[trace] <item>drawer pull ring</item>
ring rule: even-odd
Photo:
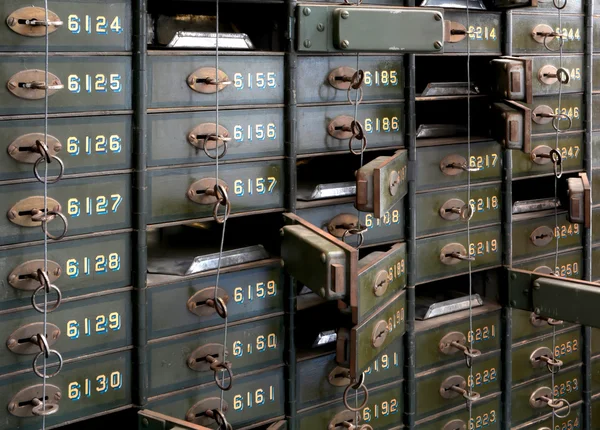
[[[205,356],[205,361],[209,363],[211,369],[214,373],[214,378],[215,382],[220,389],[224,391],[228,391],[232,388],[233,380],[233,374],[231,368],[231,363],[226,361],[222,362],[218,360],[214,357],[210,355]],[[225,371],[228,373],[229,385],[223,385],[223,382],[220,382],[218,377],[219,375],[219,371]]]
[[[347,90],[347,94],[348,102],[353,106],[361,103],[363,99],[363,90],[362,86],[364,79],[364,71],[359,69],[358,71],[354,73],[352,77],[348,81],[346,76],[342,77],[342,82],[349,82],[350,84]],[[356,99],[352,101],[351,94],[351,90],[357,90],[358,92]],[[336,81],[338,78],[336,76]]]
[[[346,237],[348,236],[357,235],[358,237],[358,244],[356,245],[356,249],[360,248],[363,245],[364,241],[364,234],[368,229],[367,227],[358,225],[360,226],[356,227],[350,227],[345,230],[342,236],[342,240],[346,243]]]
[[[214,218],[217,223],[222,224],[227,220],[230,215],[231,211],[231,205],[226,189],[222,184],[216,183],[214,187],[214,194],[218,199],[214,206],[213,213]],[[220,206],[224,206],[225,212],[222,218],[220,217],[218,213]]]
[[[547,85],[551,85],[557,82],[567,85],[570,81],[570,75],[568,70],[562,67],[558,68],[550,65],[546,65],[541,67],[538,73],[538,77],[541,82]]]
[[[571,410],[571,406],[569,402],[565,399],[552,399],[552,390],[548,387],[541,387],[534,392],[530,397],[530,405],[534,408],[540,408],[546,406],[550,407],[552,410],[554,415],[559,418],[566,418],[570,414]],[[564,407],[568,408],[565,414],[559,414],[557,410],[564,408]]]
[[[463,377],[458,375],[454,375],[456,376],[451,376],[444,380],[441,385],[439,391],[441,396],[445,399],[451,399],[455,398],[460,395],[469,403],[472,403],[478,400],[481,396],[480,394],[474,391],[470,391],[466,390],[467,383]]]
[[[57,369],[52,373],[46,373],[45,380],[51,378],[57,375],[61,370],[63,366],[63,359],[60,353],[56,350],[50,349],[48,352],[48,358],[52,354],[56,355],[58,360]],[[37,362],[39,358],[46,354],[43,350],[34,358],[32,366],[33,370],[36,375],[44,380],[44,376],[38,368]]]
[[[42,269],[38,269],[38,274],[40,281],[40,286],[36,289],[32,295],[31,300],[32,305],[36,311],[40,313],[51,312],[55,310],[60,306],[62,299],[62,293],[60,289],[54,285],[50,283],[48,276]],[[39,305],[36,300],[36,297],[40,292],[45,291],[48,295],[52,289],[57,293],[57,299],[53,306],[48,307],[45,309]]]
[[[61,212],[57,211],[48,211],[46,215],[42,210],[36,214],[32,214],[32,220],[37,221],[41,221],[42,230],[47,237],[54,240],[60,240],[66,236],[68,229],[68,222],[65,216]],[[48,222],[53,220],[56,216],[61,219],[63,223],[63,230],[59,236],[55,236],[48,232],[47,226]]]
[[[464,354],[467,367],[470,368],[472,367],[473,358],[479,357],[481,355],[481,351],[476,349],[471,349],[466,346],[467,339],[466,339],[465,335],[459,332],[450,332],[441,339],[438,348],[441,353],[447,355],[455,354],[458,351]]]
[[[352,135],[349,140],[349,149],[352,154],[356,155],[360,155],[366,150],[367,146],[367,138],[364,132],[362,125],[357,121],[353,120],[350,127],[351,129]],[[361,149],[357,151],[353,149],[353,142],[356,138],[357,141],[362,141]]]
[[[32,399],[31,403],[33,406],[32,410],[32,414],[36,416],[48,416],[58,412],[60,406],[56,403],[53,403],[46,401],[44,406],[43,402],[36,398]]]
[[[64,173],[64,164],[60,158],[55,155],[51,155],[47,146],[46,143],[36,139],[35,146],[36,149],[33,151],[40,153],[41,155],[37,160],[34,165],[33,169],[34,175],[39,182],[48,184],[52,184],[58,182],[62,177]],[[54,179],[42,178],[38,171],[38,167],[41,162],[51,163],[53,159],[56,160],[60,168],[59,173]]]
[[[343,399],[344,404],[347,409],[353,412],[357,412],[363,409],[367,405],[369,397],[369,393],[367,387],[364,385],[365,377],[363,372],[355,384],[352,382],[347,386],[344,392]],[[361,405],[355,408],[351,407],[348,400],[348,395],[351,389],[358,391],[362,388],[364,392],[364,397],[363,401]]]
[[[206,410],[205,415],[208,417],[214,419],[218,426],[218,430],[233,430],[233,428],[226,418],[222,411],[219,409]]]
[[[39,7],[29,6],[17,10],[10,14],[6,20],[7,26],[13,31],[21,36],[32,37],[44,37],[46,33],[51,34],[64,24],[57,14],[44,8]]]

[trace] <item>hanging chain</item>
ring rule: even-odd
[[[208,156],[215,160],[215,177],[214,194],[217,198],[213,211],[213,216],[217,224],[222,224],[222,230],[213,299],[216,312],[224,321],[222,360],[218,360],[213,357],[206,357],[214,374],[214,379],[217,386],[220,390],[220,400],[219,409],[207,411],[207,415],[212,416],[218,426],[218,430],[232,430],[231,424],[227,421],[224,411],[224,392],[230,390],[233,384],[233,374],[230,363],[227,359],[228,323],[228,309],[224,300],[218,294],[226,228],[227,223],[231,210],[231,205],[226,187],[220,182],[219,173],[219,161],[227,151],[227,139],[219,135],[219,96],[220,92],[219,71],[219,26],[220,22],[219,0],[216,0],[216,21],[215,68],[216,84],[215,99],[215,107],[216,127],[215,134],[210,136],[216,140],[215,155],[211,156],[207,151]],[[222,140],[224,147],[223,151],[219,154],[219,144]],[[222,206],[224,210],[223,216],[219,215],[219,210]]]
[[[42,333],[37,333],[34,337],[40,351],[33,360],[32,367],[34,374],[42,379],[42,394],[41,399],[35,398],[31,400],[33,406],[31,414],[42,417],[42,430],[46,429],[46,417],[55,413],[60,409],[58,404],[48,400],[46,395],[47,379],[54,377],[63,369],[63,358],[58,351],[50,348],[47,338],[47,332],[48,314],[61,306],[62,296],[60,289],[51,283],[48,274],[48,239],[61,240],[66,234],[68,226],[66,217],[58,210],[49,210],[48,205],[48,184],[53,184],[61,180],[64,172],[64,163],[55,155],[50,156],[47,144],[48,140],[49,84],[49,45],[48,26],[51,25],[48,16],[48,0],[44,0],[45,20],[42,24],[45,28],[44,70],[45,74],[44,91],[44,141],[35,141],[35,147],[30,148],[41,155],[35,163],[33,169],[34,177],[44,185],[43,204],[43,209],[31,209],[32,220],[40,222],[44,235],[44,245],[43,268],[38,268],[35,278],[40,282],[40,286],[34,291],[31,297],[32,307],[38,312],[43,314],[43,326]],[[48,223],[57,217],[61,218],[64,225],[63,232],[58,236],[54,236],[48,232]],[[56,162],[60,168],[59,173],[56,177],[50,180],[48,174],[48,166],[52,161]],[[48,372],[48,360],[53,354],[58,361],[52,374]],[[49,307],[48,297],[51,292],[56,294],[56,301]],[[38,304],[36,297],[43,292],[43,305]],[[44,175],[40,175],[38,168],[41,163],[44,163]],[[42,359],[41,372],[39,362],[40,358]]]

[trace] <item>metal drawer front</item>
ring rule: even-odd
[[[404,201],[401,200],[389,211],[380,219],[375,218],[372,214],[360,212],[360,224],[368,229],[364,234],[364,245],[372,245],[399,241],[404,238]],[[314,225],[328,232],[328,225],[337,215],[344,214],[348,214],[356,216],[358,212],[352,203],[331,206],[326,206],[303,209],[298,209],[297,214],[300,217]],[[353,246],[357,244],[358,239],[352,237],[348,237],[345,242]]]
[[[448,10],[444,12],[444,19],[446,22],[451,21],[454,25],[458,24],[474,34],[467,35],[459,41],[454,43],[446,40],[444,44],[444,53],[467,53],[467,37],[470,37],[470,51],[472,54],[483,53],[490,55],[495,54],[500,54],[502,51],[501,45],[502,37],[502,28],[500,24],[501,13],[485,13],[476,11],[469,14],[469,28],[467,28],[467,17],[466,12],[461,12]]]
[[[282,104],[284,99],[283,72],[283,55],[237,53],[233,54],[219,54],[219,70],[227,76],[221,75],[220,82],[231,82],[219,91],[219,104],[223,106],[269,104]],[[148,58],[148,99],[150,108],[199,107],[215,107],[215,93],[203,93],[193,90],[188,84],[188,78],[204,79],[203,73],[215,74],[214,54],[206,55],[180,55],[176,53],[151,52]]]
[[[483,396],[500,391],[501,369],[500,350],[480,356],[473,360],[472,374],[462,361],[456,365],[433,369],[429,371],[418,374],[417,379],[416,420],[423,419],[435,413],[465,404],[465,399],[460,395],[450,398],[445,398],[440,394],[447,383],[447,378],[454,377],[464,378],[465,387],[471,386],[473,390]]]
[[[354,117],[354,107],[345,106],[324,106],[302,107],[298,109],[298,122],[297,126],[298,142],[298,153],[302,154],[341,151],[345,152],[349,151],[349,138],[352,133],[340,131],[336,138],[330,134],[338,127],[349,126]],[[404,102],[399,102],[393,104],[361,105],[357,118],[362,125],[368,141],[367,149],[404,146]],[[359,146],[355,141],[354,145]]]
[[[570,117],[572,121],[572,127],[568,130],[572,131],[583,130],[583,121],[585,114],[585,107],[583,101],[583,96],[580,92],[574,94],[563,94],[561,104],[561,113]],[[554,113],[558,113],[558,98],[555,96],[541,96],[533,98],[533,103],[526,104],[532,111],[532,116],[531,131],[532,135],[543,133],[556,133],[551,121],[545,124],[539,124],[535,122],[535,113],[541,110],[548,106]],[[561,130],[566,130],[570,122],[562,117],[556,121]]]
[[[595,354],[600,354],[600,329],[596,328],[591,328],[592,343],[592,347],[591,352],[592,356],[597,355]]]
[[[574,430],[582,428],[583,421],[581,412],[582,406],[581,401],[580,403],[571,406],[571,411],[565,418],[554,417],[551,414],[541,420],[539,420],[532,424],[528,425],[527,423],[516,428],[516,430],[537,430],[546,428],[551,429],[572,429]],[[566,414],[567,410],[559,411],[559,415],[563,416]],[[592,422],[592,428],[595,428]]]
[[[65,175],[108,171],[131,168],[131,116],[116,116],[79,117],[67,118],[49,118],[48,134],[55,138],[58,142],[53,149],[58,149],[57,156],[65,163]],[[6,151],[0,155],[0,180],[23,179],[30,179],[32,175],[33,164],[20,162],[16,160],[11,156],[19,152],[19,148],[24,148],[34,145],[37,139],[43,139],[44,127],[44,120],[12,120],[8,121],[0,121],[0,132],[4,139]],[[59,170],[56,163],[50,163],[48,167],[48,176],[56,176]]]
[[[513,343],[512,352],[513,365],[512,370],[512,382],[515,384],[547,375],[549,373],[549,369],[544,362],[536,358],[542,355],[556,360],[560,360],[565,364],[560,367],[567,367],[581,361],[581,355],[582,346],[580,328],[577,327],[566,332],[557,334],[554,340],[552,336],[548,336],[541,340],[537,340],[515,345]],[[553,367],[554,371],[558,371],[558,367]]]
[[[592,249],[592,277],[594,281],[597,281],[600,277],[600,247],[595,247],[593,248]]]
[[[435,418],[421,423],[417,423],[415,428],[418,430],[446,430],[447,426],[452,429],[457,428],[464,428],[479,429],[483,428],[490,429],[501,429],[500,424],[502,411],[501,406],[501,398],[499,394],[488,398],[483,398],[473,403],[471,413],[464,406],[439,418]],[[454,427],[450,426],[451,422]]]
[[[148,376],[150,392],[152,396],[213,381],[214,373],[210,368],[192,369],[207,362],[203,359],[208,355],[219,355],[218,361],[222,361],[223,330],[220,328],[212,331],[194,332],[187,335],[180,335],[152,342],[149,346],[149,372]],[[256,321],[242,323],[228,328],[227,361],[231,362],[234,375],[245,373],[281,363],[283,359],[283,352],[284,326],[282,316]]]
[[[550,333],[553,331],[553,326],[549,324],[546,320],[541,319],[533,313],[517,309],[512,309],[512,323],[513,327],[512,340],[513,344],[517,343],[518,341],[535,337]],[[564,321],[562,324],[556,325],[556,331],[561,330],[573,326],[573,324]]]
[[[559,134],[559,148],[562,158],[562,163],[564,172],[579,170],[583,170],[583,163],[585,147],[584,142],[584,134],[580,132]],[[532,161],[532,155],[523,152],[519,150],[512,151],[513,159],[513,166],[512,171],[515,178],[534,176],[549,175],[553,174],[553,163],[539,164]],[[541,152],[546,152],[556,147],[556,133],[532,136],[531,141],[531,150],[538,148],[547,150]]]
[[[299,56],[297,73],[300,78],[297,83],[297,102],[301,104],[310,103],[316,103],[335,102],[344,104],[348,103],[348,93],[346,89],[339,90],[330,85],[329,75],[337,69],[345,67],[348,75],[356,73],[357,60],[355,55],[343,56],[335,55],[327,56]],[[358,68],[366,72],[362,87],[363,91],[363,101],[404,99],[404,73],[403,56],[382,56],[360,55],[358,62]],[[339,76],[345,76],[342,72]]]
[[[471,184],[496,180],[501,180],[502,150],[501,146],[495,141],[491,142],[472,142],[470,160],[467,161],[468,153],[466,144],[461,144],[425,147],[418,147],[417,152],[417,187],[419,191],[438,188],[442,184],[446,186],[467,185],[467,172],[460,168],[452,168],[452,166],[468,166],[479,170],[471,173]]]
[[[53,57],[49,60],[49,72],[55,75],[65,87],[49,97],[49,113],[74,112],[81,112],[131,109],[132,79],[132,71],[131,58],[127,56],[85,57],[67,56]],[[27,90],[42,93],[41,98],[33,99],[26,99],[15,96],[9,90],[10,82],[25,83],[30,81],[26,78],[21,78],[17,73],[34,69],[44,71],[44,59],[40,56],[10,56],[3,57],[0,69],[0,115],[39,114],[44,112],[43,90]]]
[[[598,230],[600,225],[600,206],[597,206],[592,208],[592,226],[597,228],[592,229],[592,241],[596,243],[596,242],[600,241],[600,231],[595,231]]]
[[[46,426],[53,426],[107,412],[113,409],[130,405],[132,401],[131,396],[132,354],[129,350],[117,353],[113,353],[66,364],[60,373],[46,382],[50,385],[56,386],[60,391],[59,410],[54,414],[46,417]],[[8,409],[15,395],[25,388],[41,384],[41,380],[30,370],[29,372],[13,375],[0,381],[0,404],[7,406],[0,409],[0,418],[5,428],[34,430],[41,428],[42,418],[33,416],[25,417],[17,417],[11,414]]]
[[[592,393],[596,393],[600,392],[600,357],[595,357],[592,361],[591,371],[592,377]]]
[[[68,236],[106,230],[111,230],[130,227],[131,178],[129,174],[104,176],[99,178],[63,179],[48,190],[48,196],[56,200],[60,206],[60,210],[68,220]],[[0,217],[0,245],[43,239],[43,232],[41,226],[23,227],[12,222],[8,217],[15,215],[10,213],[18,202],[33,196],[43,196],[43,185],[37,182],[0,186],[0,213],[5,215]],[[62,223],[60,219],[56,218],[48,224],[49,232],[56,235],[62,233]],[[30,220],[30,216],[25,215],[18,215],[16,219],[25,219]],[[15,211],[21,212],[18,206]],[[26,211],[32,210],[27,206]]]
[[[170,169],[166,170],[157,170],[149,172],[149,191],[151,198],[149,213],[149,223],[156,223],[208,217],[212,217],[214,204],[203,205],[192,202],[187,195],[189,189],[195,182],[205,178],[214,179],[215,175],[215,166],[205,166],[203,167]],[[221,165],[219,169],[219,178],[226,183],[231,204],[231,212],[236,213],[268,209],[277,209],[283,207],[283,161],[262,162]]]
[[[513,263],[514,268],[546,273],[548,270],[558,276],[576,279],[582,279],[583,267],[583,254],[581,250],[577,250],[558,254],[558,262],[556,265],[556,259],[554,255],[541,258],[538,258],[526,261]]]
[[[592,202],[600,202],[600,185],[598,185],[600,182],[600,170],[598,170],[600,158],[594,157],[595,153],[592,154],[593,163],[592,180]],[[600,147],[600,136],[595,131],[593,135],[594,136],[592,145],[592,148],[596,148]]]
[[[600,424],[600,396],[594,396],[592,400],[592,420],[591,425],[595,427],[599,426]]]
[[[525,422],[548,414],[551,410],[547,405],[542,407],[537,408],[530,405],[530,399],[538,389],[545,387],[551,390],[555,389],[555,399],[565,399],[572,404],[580,400],[582,387],[581,372],[580,366],[575,366],[569,369],[563,369],[554,376],[554,387],[552,387],[552,378],[550,374],[533,382],[529,382],[513,387],[511,396],[512,398],[512,425],[515,426]]]
[[[468,201],[469,191],[465,188],[446,189],[424,193],[417,195],[417,211],[419,218],[417,225],[417,237],[434,234],[466,229],[467,225],[466,221],[461,221],[461,215],[449,212],[454,209],[461,210],[468,202],[474,212],[469,224],[473,228],[501,222],[501,183],[477,186],[473,186],[470,191],[470,203]]]
[[[396,428],[402,423],[403,409],[403,386],[402,381],[397,381],[377,389],[369,390],[369,398],[366,406],[359,413],[359,424],[368,424],[379,430],[385,430]],[[327,429],[330,423],[340,421],[340,418],[354,419],[355,413],[347,410],[342,401],[337,401],[315,408],[299,412],[297,418],[297,426],[299,430]],[[358,397],[358,406],[363,402],[362,390]],[[354,393],[349,397],[350,405],[354,407]],[[337,414],[344,413],[344,415]]]
[[[464,363],[465,357],[459,350],[446,354],[440,351],[440,342],[450,333],[457,332],[465,336],[467,346],[473,338],[473,347],[485,353],[500,348],[501,332],[500,310],[498,305],[492,304],[487,304],[481,307],[473,309],[473,330],[470,330],[468,311],[463,311],[436,318],[415,322],[416,340],[416,370],[420,371],[454,362]]]
[[[60,352],[64,359],[69,359],[79,356],[127,346],[131,344],[131,332],[132,308],[130,291],[120,293],[90,298],[61,304],[54,312],[48,314],[48,323],[55,325],[47,336],[52,348]],[[16,330],[29,324],[39,323],[41,321],[39,313],[32,309],[24,311],[9,313],[0,316],[0,329],[5,342],[0,351],[0,374],[12,372],[23,369],[29,369],[34,358],[39,349],[32,351],[28,350],[17,353],[22,343],[16,345],[11,339],[18,341],[30,337],[29,331],[20,332]],[[56,296],[51,294],[48,300],[51,307]],[[51,355],[49,362],[55,363],[55,357]],[[37,298],[37,303],[43,303],[43,299]]]
[[[51,280],[60,288],[63,298],[128,286],[131,282],[131,238],[129,233],[89,238],[72,241],[58,241],[48,246],[48,260],[57,264],[51,272]],[[36,273],[37,268],[43,268],[43,245],[26,246],[0,251],[0,277],[3,281],[0,290],[0,309],[6,309],[18,306],[30,306],[31,289],[40,285],[38,281],[18,278]]]
[[[56,15],[56,19],[64,23],[60,26],[49,26],[49,50],[54,51],[86,51],[90,52],[113,51],[126,51],[130,49],[131,31],[131,6],[127,0],[94,1],[80,0],[54,0],[49,5],[49,18],[52,22],[51,12]],[[42,2],[36,2],[35,7],[31,7],[31,3],[24,3],[19,0],[4,0],[0,7],[0,51],[22,51],[26,52],[39,51],[44,51],[45,43],[44,38],[46,30],[44,26],[30,26],[18,23],[18,19],[31,19],[33,15],[38,19],[45,20],[45,10]]]
[[[213,157],[226,151],[224,145],[221,141],[217,145],[215,141],[206,141],[206,135],[217,133],[215,112],[195,112],[188,113],[154,114],[148,116],[149,122],[149,159],[148,164],[152,166],[199,163],[214,163]],[[283,108],[267,109],[219,110],[219,133],[231,139],[227,144],[226,153],[220,158],[220,162],[243,159],[283,156]],[[209,155],[204,150],[205,145]]]
[[[182,281],[153,286],[148,289],[148,327],[149,337],[153,339],[202,328],[223,324],[223,319],[214,311],[207,313],[201,309],[202,306],[189,307],[194,303],[201,302],[203,292],[208,292],[210,297],[214,297],[214,290],[216,275],[206,277],[186,279]],[[283,310],[282,274],[280,262],[276,261],[268,264],[259,264],[255,267],[233,272],[221,271],[218,288],[227,296],[228,319],[230,323]],[[152,283],[154,278],[151,274],[148,279]],[[205,305],[203,309],[209,308]],[[160,275],[155,278],[160,279]]]
[[[298,379],[301,383],[297,384],[298,394],[298,409],[302,409],[335,399],[341,400],[345,389],[351,381],[340,374],[347,369],[337,363],[335,353],[314,358],[304,359],[298,362]],[[369,367],[365,372],[365,385],[370,389],[385,383],[402,379],[403,371],[403,354],[402,342],[400,338],[387,348]]]
[[[279,369],[250,375],[237,377],[231,390],[223,392],[224,396],[224,406],[226,418],[234,428],[240,428],[249,424],[268,420],[284,415],[285,397],[285,389],[283,369]],[[210,383],[191,389],[180,391],[167,396],[149,399],[147,409],[214,429],[218,428],[215,422],[205,417],[195,417],[201,413],[201,401],[216,399],[218,407],[221,391],[212,380]]]
[[[507,22],[510,33],[509,36],[512,40],[512,55],[541,54],[548,54],[548,50],[544,47],[542,35],[540,44],[532,37],[532,31],[553,31],[565,34],[563,48],[564,53],[584,53],[584,40],[585,28],[583,16],[562,15],[562,30],[559,26],[558,16],[554,13],[546,15],[523,13],[518,14],[509,12]],[[552,49],[559,49],[559,40],[555,37],[551,41],[548,37],[547,44]],[[549,26],[547,27],[537,27],[541,25]]]
[[[445,252],[445,247],[452,244],[460,244],[470,256],[476,258],[471,264],[473,270],[495,267],[500,265],[502,260],[502,247],[501,230],[500,226],[471,230],[470,235],[471,243],[467,245],[467,233],[463,232],[427,238],[418,240],[417,247],[418,264],[417,269],[417,282],[421,283],[456,275],[468,272],[468,261],[459,261],[455,264],[444,264],[441,260],[441,254]]]
[[[551,215],[540,217],[515,217],[514,223],[512,240],[513,244],[513,256],[515,259],[529,257],[542,254],[548,254],[556,251],[556,241],[558,237],[558,241],[559,250],[563,250],[574,247],[578,247],[582,245],[583,227],[578,224],[569,222],[566,213],[559,213],[558,218],[558,223],[556,223],[553,211]]]

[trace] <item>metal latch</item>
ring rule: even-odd
[[[356,202],[355,206],[360,211],[373,213],[375,218],[379,219],[407,194],[407,172],[408,158],[406,150],[400,150],[391,156],[381,156],[376,158],[359,169],[357,173]]]
[[[22,418],[36,416],[47,416],[56,413],[59,409],[59,405],[62,395],[61,391],[57,386],[49,384],[45,384],[45,410],[42,397],[44,392],[44,387],[41,383],[23,389],[16,394],[8,403],[7,408],[11,415]]]
[[[224,419],[229,407],[228,402],[217,397],[210,397],[202,400],[193,405],[187,412],[185,416],[186,421],[203,426],[210,427],[216,422],[219,424],[219,420]],[[231,425],[225,420],[226,425],[222,427],[231,430]],[[220,409],[222,403],[222,410]]]
[[[462,261],[475,261],[475,258],[467,255],[467,250],[462,244],[458,243],[451,243],[446,245],[441,249],[440,254],[440,262],[446,265],[454,265],[459,263]]]
[[[454,375],[447,378],[441,383],[440,387],[439,392],[442,398],[447,399],[453,399],[459,396],[463,396],[468,402],[474,402],[480,398],[480,394],[476,392],[467,390],[467,383],[464,377],[458,375]]]
[[[49,97],[65,87],[56,75],[48,72],[48,85],[46,88],[46,72],[42,70],[32,69],[18,72],[10,78],[7,84],[8,90],[17,97],[28,100],[36,100],[43,99],[47,93]]]
[[[531,150],[531,130],[532,112],[528,107],[513,101],[507,100],[503,103],[493,103],[491,107],[491,128],[492,136],[507,149],[517,149],[529,154]]]
[[[298,52],[337,52],[341,51],[362,52],[396,52],[401,53],[442,52],[444,36],[443,12],[438,10],[415,7],[355,6],[347,7],[336,5],[323,5],[311,3],[297,5],[297,14]]]
[[[33,164],[37,162],[42,155],[36,142],[44,142],[49,157],[57,156],[55,155],[62,150],[62,145],[56,137],[49,135],[45,135],[42,133],[29,133],[21,136],[14,140],[7,148],[8,154],[15,160],[22,163]]]
[[[570,222],[584,224],[585,228],[590,228],[591,200],[591,188],[586,172],[582,172],[575,178],[568,178],[567,181],[569,204],[569,211],[568,216]]]
[[[452,221],[461,220],[466,222],[471,219],[474,213],[472,205],[467,205],[460,199],[449,199],[440,207],[439,212],[441,218],[448,221]]]
[[[462,41],[466,37],[468,33],[466,27],[460,23],[452,21],[446,20],[444,22],[444,41],[450,43],[456,43]]]
[[[530,356],[530,362],[533,368],[540,368],[546,366],[551,373],[556,373],[562,367],[563,363],[560,359],[555,359],[553,354],[549,347],[540,347],[533,351]]]
[[[543,247],[549,244],[554,238],[554,233],[553,229],[547,226],[540,226],[535,229],[530,235],[530,239],[533,244],[538,247]]]
[[[533,100],[532,95],[533,91],[532,86],[532,74],[533,60],[528,58],[508,57],[500,57],[502,58],[492,60],[490,63],[492,75],[494,79],[492,79],[492,93],[497,97],[510,100],[521,101],[531,104]]]
[[[218,157],[221,158],[227,153],[227,144],[231,139],[229,132],[226,128],[220,125],[218,126],[214,123],[204,123],[197,126],[188,133],[188,142],[193,146],[204,150],[205,154],[210,158],[214,159]],[[209,152],[224,147],[220,154],[213,154]]]
[[[187,194],[188,197],[192,202],[203,205],[213,205],[220,201],[217,190],[215,186],[217,184],[227,191],[230,191],[225,181],[219,179],[217,183],[216,178],[203,178],[193,183],[189,188]]]
[[[187,81],[188,86],[194,91],[205,94],[212,94],[222,91],[227,86],[233,83],[223,71],[219,70],[217,74],[216,68],[206,67],[198,69],[188,76]]]
[[[44,208],[44,196],[32,196],[18,202],[9,209],[7,213],[7,218],[14,224],[23,227],[37,227],[41,226],[45,234],[52,239],[58,240],[66,235],[68,224],[66,217],[61,212],[61,205],[54,199],[48,196],[46,200],[48,206]],[[63,221],[63,232],[58,236],[53,236],[48,232],[47,223],[58,217]]]
[[[44,8],[30,6],[16,10],[7,17],[6,24],[11,30],[20,35],[30,37],[44,37],[46,33],[51,34],[64,24],[57,14]],[[46,22],[46,13],[48,20]]]
[[[19,355],[30,355],[40,353],[40,341],[39,334],[44,332],[44,323],[40,322],[38,323],[31,323],[20,327],[11,334],[6,341],[6,345],[9,351]],[[55,325],[47,322],[46,327],[46,335],[47,347],[51,347],[58,339],[61,333],[60,329]]]
[[[188,299],[187,304],[187,309],[194,314],[201,317],[211,316],[217,313],[224,318],[226,313],[225,308],[229,300],[229,297],[225,290],[217,287],[217,297],[215,301],[215,287],[208,287],[210,288],[205,288],[197,292]]]
[[[44,260],[32,260],[22,263],[14,269],[12,270],[7,279],[9,284],[14,288],[26,291],[35,291],[40,285],[41,281],[37,271],[44,268]],[[62,270],[59,264],[51,260],[47,260],[47,274],[49,282],[52,284],[60,277]]]

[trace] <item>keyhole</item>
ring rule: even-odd
[[[217,359],[219,356],[219,354],[209,354],[204,357],[195,358],[197,363],[202,362],[209,362],[210,359],[214,359],[210,361],[218,360]]]
[[[35,400],[37,400],[40,402],[42,402],[42,397],[38,398],[35,398],[28,401],[20,402],[18,404],[19,407],[35,406],[34,403]],[[47,396],[44,398],[46,402],[49,400],[49,397]]]
[[[40,212],[44,212],[43,213],[47,212],[47,209],[30,209],[32,210],[24,211],[19,211],[18,214],[19,216],[36,215]]]

